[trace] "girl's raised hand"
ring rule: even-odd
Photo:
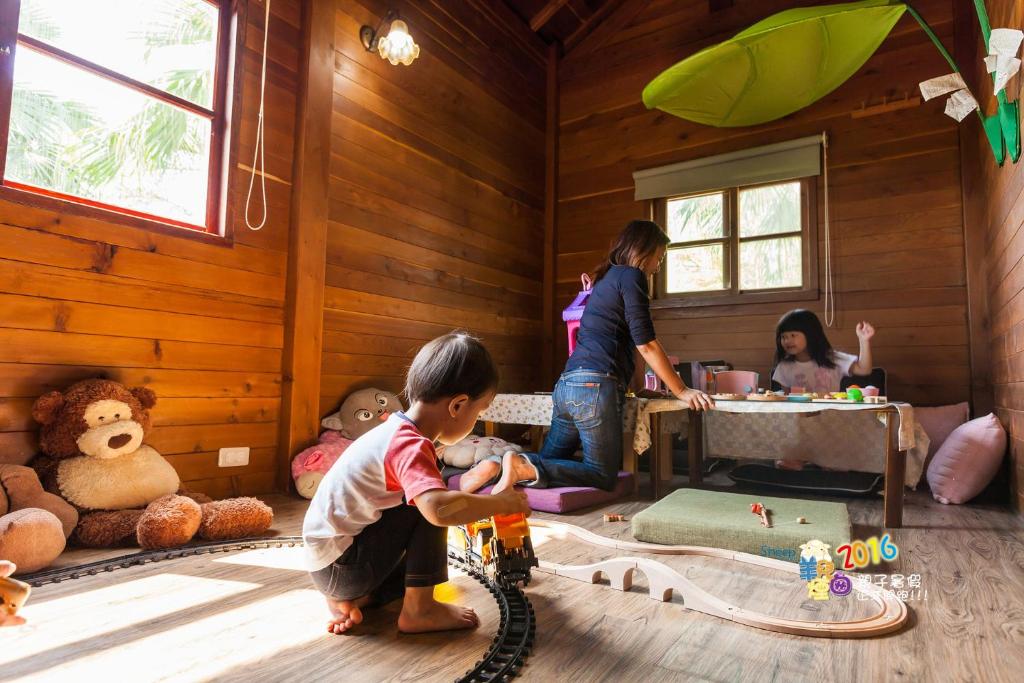
[[[871,324],[865,321],[858,323],[856,328],[856,332],[859,339],[865,341],[869,340],[875,335],[875,330]]]
[[[687,388],[676,397],[691,409],[698,411],[705,411],[714,408],[714,401],[710,396],[703,392],[691,388]]]

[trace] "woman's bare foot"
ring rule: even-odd
[[[438,631],[477,628],[480,622],[478,616],[473,609],[436,601],[432,597],[428,600],[406,600],[403,604],[402,610],[398,618],[398,630],[404,633],[418,633]]]
[[[461,476],[459,484],[460,490],[464,492],[473,492],[478,490],[484,486],[499,473],[501,463],[491,460],[483,460],[475,465]]]
[[[535,466],[524,456],[514,451],[509,451],[503,456],[501,477],[492,490],[492,494],[497,494],[509,488],[522,481],[534,481],[539,477]]]
[[[326,598],[328,608],[332,616],[327,625],[327,632],[335,634],[342,634],[361,622],[363,618],[360,608],[369,602],[370,596],[364,596],[355,600],[349,601],[336,600],[330,597]]]

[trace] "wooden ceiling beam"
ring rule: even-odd
[[[568,0],[549,0],[531,19],[529,23],[531,29],[535,32],[539,31],[559,10],[567,4]]]
[[[641,11],[649,4],[647,0],[608,0],[592,17],[564,41],[566,57],[564,61],[569,62],[591,53],[601,46],[612,36],[624,28]]]

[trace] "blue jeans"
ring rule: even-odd
[[[612,375],[583,369],[563,373],[557,383],[553,393],[553,411],[551,429],[539,454],[525,454],[538,469],[539,477],[534,486],[542,488],[566,486],[590,486],[610,491],[615,487],[622,460],[624,391],[618,379]],[[575,459],[574,454],[582,445],[583,461]]]

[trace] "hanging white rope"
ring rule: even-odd
[[[822,137],[824,172],[824,199],[825,245],[825,282],[824,311],[826,327],[832,327],[835,319],[835,308],[830,231],[829,202],[828,159],[828,138],[826,132],[822,132]]]
[[[254,147],[254,158],[251,167],[251,174],[245,208],[245,218],[247,227],[254,231],[260,230],[266,222],[268,213],[265,178],[264,121],[265,86],[267,67],[267,44],[269,32],[269,24],[271,4],[271,0],[265,0],[265,15],[260,89],[258,119]],[[259,172],[261,183],[262,207],[262,216],[258,224],[254,225],[250,220],[249,213],[251,199],[257,171],[257,158],[259,162]]]

